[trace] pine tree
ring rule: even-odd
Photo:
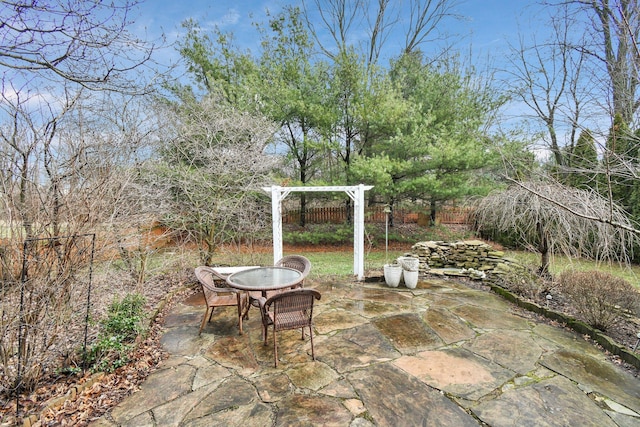
[[[572,186],[581,189],[588,189],[596,186],[594,169],[598,161],[595,140],[589,129],[585,129],[580,135],[569,157],[570,174],[568,176],[567,183]]]
[[[607,180],[606,185],[610,185],[610,191],[613,201],[620,204],[627,211],[631,211],[633,207],[631,197],[635,181],[628,176],[628,165],[636,161],[638,152],[636,137],[631,131],[621,116],[617,114],[614,119],[606,144],[606,149],[602,160]]]

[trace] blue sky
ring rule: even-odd
[[[251,48],[257,46],[256,33],[251,24],[253,21],[266,22],[265,9],[275,13],[281,10],[283,5],[295,3],[281,0],[198,0],[185,1],[165,0],[146,0],[136,13],[136,31],[155,37],[163,33],[167,35],[169,41],[174,41],[182,31],[179,24],[189,18],[194,18],[204,27],[218,26],[224,30],[232,31],[241,45]],[[525,34],[531,30],[530,18],[536,15],[536,0],[463,0],[455,10],[464,19],[448,21],[444,30],[448,33],[457,35],[458,42],[457,46],[468,53],[470,46],[474,57],[486,59],[488,55],[497,60],[507,52],[508,42],[516,43],[519,32]],[[169,49],[162,54],[163,60],[176,59],[177,55]],[[537,32],[541,29],[534,26]]]
[[[447,21],[442,30],[457,40],[456,46],[465,60],[470,60],[479,72],[486,70],[504,70],[509,67],[506,62],[506,58],[509,53],[509,45],[519,45],[518,38],[522,36],[526,39],[534,35],[539,41],[545,38],[545,26],[538,23],[547,20],[548,13],[539,7],[539,0],[460,0],[455,12],[461,19]],[[301,2],[281,0],[196,0],[186,1],[164,0],[147,0],[140,7],[136,21],[136,32],[145,33],[152,38],[165,34],[170,42],[175,41],[184,31],[179,25],[188,18],[194,18],[204,28],[213,28],[217,26],[223,30],[233,32],[240,46],[258,52],[259,40],[252,22],[267,22],[265,10],[269,10],[274,14],[282,10],[282,6]],[[507,128],[519,125],[524,114],[531,114],[521,102],[512,102],[504,109],[500,127]],[[168,48],[156,55],[156,61],[161,63],[176,62],[180,58],[174,48]],[[173,73],[176,75],[184,73],[184,69],[180,68]],[[499,79],[501,75],[508,79],[508,74],[499,73],[494,76]],[[404,0],[393,0],[399,2]]]

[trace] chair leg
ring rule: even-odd
[[[246,321],[247,320],[249,319],[249,312],[251,305],[250,297],[248,293],[246,293],[243,295],[244,301],[244,305],[243,303],[244,308],[243,317]]]
[[[311,348],[312,352],[312,360],[316,361],[315,360],[314,346],[313,339],[313,333],[311,325],[310,327],[309,325],[310,333]]]
[[[274,327],[273,335],[274,337],[274,350],[275,366],[277,369],[278,364],[278,360],[277,345],[277,334]]]
[[[238,320],[239,330],[239,335],[243,335],[243,307],[242,300],[241,296],[238,296],[237,306],[238,312],[239,322]]]
[[[207,309],[203,317],[200,327],[198,335],[199,337],[201,334],[202,330],[207,322],[207,318],[210,321],[213,310],[212,311],[211,307],[207,307]],[[211,311],[211,316],[210,313],[210,309]]]

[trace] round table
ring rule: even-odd
[[[260,291],[263,297],[266,297],[267,291],[295,287],[299,285],[304,279],[302,272],[291,268],[270,266],[271,267],[262,267],[245,270],[234,273],[228,276],[226,280],[229,286],[240,290],[249,291]]]

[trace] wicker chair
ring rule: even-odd
[[[308,275],[311,269],[311,263],[306,257],[299,255],[289,255],[285,256],[275,263],[275,266],[292,268],[301,272],[304,278]],[[304,280],[300,282],[300,287],[303,287]]]
[[[277,338],[277,332],[280,331],[300,328],[302,332],[302,340],[305,340],[305,328],[309,328],[311,345],[312,359],[315,360],[315,356],[313,340],[313,310],[314,300],[320,300],[321,294],[317,291],[313,289],[295,289],[277,294],[267,299],[261,297],[258,301],[261,309],[262,321],[263,344],[267,346],[267,338],[269,325],[273,328],[274,351],[275,367],[278,367]]]
[[[247,318],[249,300],[246,293],[235,289],[221,286],[226,282],[226,278],[218,274],[210,267],[205,266],[195,267],[195,275],[201,285],[207,308],[200,326],[199,335],[207,322],[211,320],[215,307],[232,306],[237,306],[238,312],[238,317],[239,333],[243,335],[243,318]]]

